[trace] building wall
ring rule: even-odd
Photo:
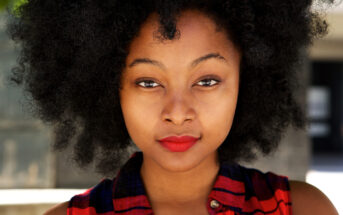
[[[23,105],[24,99],[22,90],[9,84],[8,78],[11,68],[15,65],[18,52],[13,42],[9,40],[4,30],[6,20],[4,15],[0,13],[0,188],[26,188],[35,187],[44,188],[54,186],[55,169],[54,168],[54,159],[53,155],[50,151],[51,135],[51,131],[38,120],[31,117],[28,112],[24,112],[25,105]]]
[[[298,180],[305,181],[306,174],[309,168],[310,163],[311,159],[311,142],[306,128],[303,130],[297,130],[291,127],[289,127],[281,141],[279,146],[276,151],[265,157],[260,156],[256,161],[250,163],[242,162],[243,165],[259,169],[263,171],[271,171],[275,173],[287,176],[293,180]],[[305,111],[307,107],[306,102],[307,91],[309,83],[309,60],[306,54],[305,49],[303,53],[302,51],[303,60],[301,65],[295,68],[297,71],[299,82],[302,85],[296,90],[297,100]]]

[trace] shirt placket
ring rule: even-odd
[[[210,215],[235,215],[235,212],[228,209],[226,211],[225,209],[222,203],[221,204],[218,200],[211,198],[208,200],[207,207]]]

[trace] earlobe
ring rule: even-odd
[[[296,215],[323,215],[321,214],[330,215],[338,215],[338,213],[334,206],[325,194],[323,193],[317,188],[307,183],[299,181],[290,181],[290,186],[292,206],[293,214]]]

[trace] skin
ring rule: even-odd
[[[206,202],[219,169],[217,149],[229,133],[235,112],[239,85],[239,68],[241,57],[241,52],[230,40],[227,33],[217,28],[216,24],[210,18],[198,11],[191,10],[183,12],[177,23],[177,27],[180,31],[180,38],[170,41],[161,42],[152,36],[158,27],[157,14],[152,14],[143,25],[139,34],[132,42],[130,48],[122,78],[122,88],[120,92],[120,100],[127,129],[133,141],[143,152],[143,162],[141,170],[141,174],[154,214],[208,214],[206,207]],[[290,181],[294,214],[338,214],[328,199],[316,188],[303,182]],[[201,137],[199,141],[185,152],[170,152],[159,144],[158,139],[173,135],[187,135]],[[49,210],[45,215],[66,214],[67,201]],[[217,54],[210,57],[204,58],[195,65],[193,61],[211,53]],[[150,82],[142,82],[143,77]],[[220,80],[219,82],[207,80],[204,79]],[[135,61],[142,58],[146,60]]]
[[[177,26],[182,34],[179,40],[167,41],[162,43],[152,36],[158,27],[157,16],[153,14],[142,27],[139,37],[133,40],[131,46],[122,80],[123,88],[120,95],[123,114],[128,131],[134,142],[143,152],[143,161],[141,172],[153,210],[157,214],[188,214],[198,208],[197,214],[207,214],[206,202],[219,168],[217,149],[229,133],[235,112],[239,83],[239,66],[241,54],[227,36],[225,32],[216,30],[216,25],[207,17],[194,12],[186,12],[180,19]],[[157,140],[167,136],[180,136],[187,135],[201,138],[196,144],[185,152],[171,152],[163,147]],[[137,79],[148,76],[147,80],[154,80],[153,88],[147,88],[145,83],[136,84]],[[130,67],[135,59],[147,58],[159,62],[160,66],[155,64],[147,63],[137,63]],[[215,52],[219,57],[210,57],[194,65],[195,60]],[[219,80],[221,82],[211,81],[203,82],[207,78]],[[203,207],[193,207],[196,205],[203,205]],[[193,35],[197,35],[196,40]]]

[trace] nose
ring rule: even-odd
[[[190,93],[181,92],[179,91],[180,92],[169,93],[169,95],[166,95],[166,98],[164,106],[162,113],[162,119],[165,121],[170,122],[176,125],[181,125],[186,121],[191,121],[195,119],[196,113],[194,108],[193,101],[192,97]]]

